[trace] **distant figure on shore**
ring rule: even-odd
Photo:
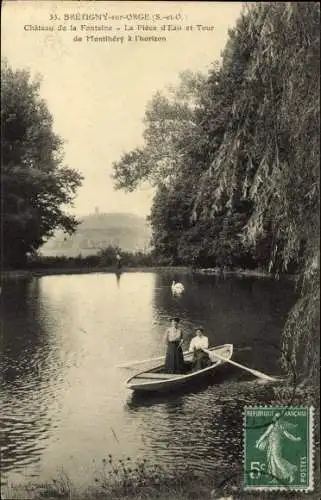
[[[117,265],[117,269],[121,269],[121,256],[117,251],[116,257]]]
[[[176,317],[171,319],[171,326],[166,330],[165,334],[164,339],[167,345],[167,349],[165,361],[165,369],[166,373],[182,373],[184,370],[184,360],[182,348],[183,338],[182,330],[179,328],[180,319]]]
[[[174,280],[173,281],[171,287],[172,293],[175,294],[179,294],[183,293],[185,289],[183,284]]]
[[[195,371],[200,370],[210,365],[210,360],[209,355],[202,349],[208,349],[209,344],[208,337],[204,335],[204,328],[199,326],[196,330],[196,335],[191,341],[189,348],[189,352],[193,352],[193,370]]]

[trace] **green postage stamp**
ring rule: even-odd
[[[269,490],[309,491],[313,490],[313,461],[314,457],[313,442],[313,407],[295,406],[255,406],[245,407],[244,414],[244,490]]]

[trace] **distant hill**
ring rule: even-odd
[[[151,231],[147,223],[144,218],[132,214],[118,213],[95,213],[80,218],[82,222],[72,236],[59,232],[39,249],[44,256],[62,256],[73,257],[80,254],[85,256],[97,253],[101,248],[105,248],[109,245],[119,246],[123,251],[129,251],[146,250],[150,246]]]

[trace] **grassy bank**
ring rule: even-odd
[[[208,485],[204,485],[204,483],[199,481],[188,485],[180,485],[176,484],[163,486],[163,485],[143,486],[135,491],[127,492],[108,492],[103,488],[95,486],[80,490],[76,488],[71,484],[67,489],[63,488],[60,492],[57,488],[57,481],[53,483],[44,485],[31,485],[24,487],[14,486],[4,491],[3,500],[38,500],[43,498],[50,499],[60,498],[62,500],[96,500],[94,499],[109,500],[127,499],[130,500],[149,500],[153,499],[166,500],[209,499],[222,497],[215,497],[212,493],[213,489]]]
[[[83,488],[78,488],[71,481],[67,474],[62,469],[52,481],[44,484],[12,485],[2,488],[2,500],[39,500],[43,499],[80,500],[177,500],[219,500],[258,500],[258,493],[243,492],[241,469],[230,470],[228,475],[225,470],[215,472],[212,476],[205,475],[189,470],[181,472],[169,473],[160,467],[148,465],[143,461],[137,462],[133,468],[130,459],[120,460],[116,463],[103,460],[101,471],[94,480],[94,485]],[[308,498],[315,500],[320,498],[320,484],[316,482],[315,491],[310,493],[290,492],[278,492],[278,500],[291,498],[297,500]],[[260,499],[270,498],[271,493],[262,491],[259,495]]]
[[[10,500],[20,499],[31,500],[43,498],[55,498],[80,500],[99,499],[128,499],[137,500],[157,498],[162,499],[174,499],[179,500],[200,498],[205,499],[214,497],[212,493],[215,487],[215,478],[202,476],[188,469],[178,472],[171,472],[160,466],[149,463],[143,459],[134,461],[129,458],[116,460],[110,454],[107,459],[103,459],[96,472],[93,485],[83,488],[78,488],[72,482],[65,471],[62,468],[51,482],[44,484],[29,484],[24,486],[14,485],[7,486],[2,492],[2,498]]]

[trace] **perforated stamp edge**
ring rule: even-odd
[[[315,466],[314,462],[315,456],[315,447],[314,443],[315,429],[314,416],[315,410],[313,406],[307,405],[282,405],[273,404],[269,405],[253,405],[245,406],[243,410],[243,461],[242,459],[243,467],[243,491],[256,491],[275,492],[282,491],[307,493],[314,490],[314,470]],[[246,414],[247,410],[262,410],[264,409],[270,409],[283,411],[287,409],[300,410],[307,410],[309,425],[308,448],[309,461],[308,478],[308,486],[300,487],[298,485],[276,486],[261,486],[245,485],[246,463]]]

